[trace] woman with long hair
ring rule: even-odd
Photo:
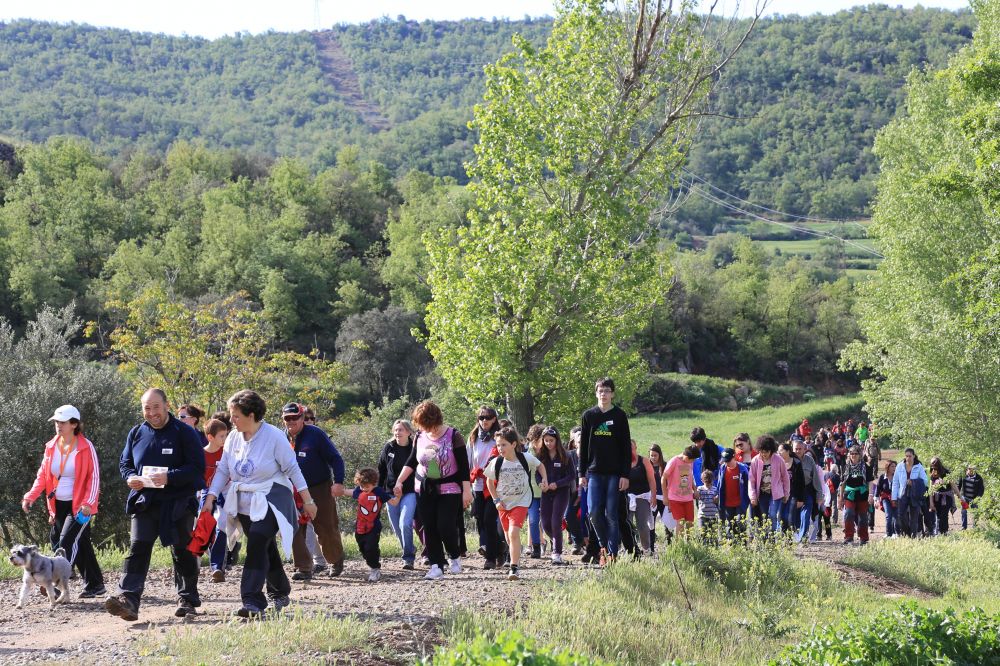
[[[477,423],[468,436],[467,447],[470,458],[473,497],[472,512],[476,522],[480,545],[480,550],[485,559],[483,568],[487,570],[494,569],[497,565],[497,560],[500,555],[500,539],[497,510],[486,489],[484,471],[487,463],[495,455],[496,447],[495,435],[500,430],[497,411],[492,407],[483,404],[478,410]]]
[[[576,469],[572,464],[570,457],[563,446],[559,433],[554,427],[549,426],[544,429],[541,436],[542,446],[537,457],[541,462],[546,474],[547,484],[542,490],[540,509],[542,529],[552,542],[551,562],[557,565],[565,564],[562,558],[563,546],[563,536],[562,521],[569,503],[571,488],[576,477]]]
[[[913,448],[907,448],[904,452],[903,462],[896,467],[892,478],[891,501],[896,503],[897,513],[897,526],[904,535],[915,537],[921,535],[923,531],[922,520],[922,510],[928,485],[928,477]]]
[[[542,557],[541,536],[541,516],[540,512],[541,492],[536,474],[535,483],[532,484],[533,499],[528,511],[529,533],[531,544],[531,551],[529,558],[538,559]],[[542,433],[547,427],[543,424],[538,423],[533,425],[529,428],[525,437],[525,451],[531,453],[535,458],[539,459],[542,447]]]
[[[397,480],[411,454],[415,432],[413,426],[405,419],[397,419],[392,425],[392,439],[385,443],[380,455],[377,468],[379,475],[378,486],[388,491],[393,491]],[[416,515],[417,499],[413,480],[409,479],[403,485],[403,492],[397,505],[387,504],[390,525],[402,549],[403,569],[413,570],[416,556],[416,549],[414,541],[414,523]]]
[[[649,554],[651,550],[650,529],[652,525],[652,506],[655,501],[653,497],[657,486],[652,465],[649,459],[638,454],[636,441],[631,439],[631,453],[627,507],[629,520],[633,521],[638,535],[641,548],[644,554]],[[662,478],[659,485],[662,487]]]
[[[651,511],[652,514],[649,535],[650,551],[655,553],[656,529],[656,523],[660,518],[665,510],[664,497],[662,486],[662,474],[665,468],[665,464],[661,447],[657,443],[650,446],[648,456],[648,460],[652,468],[655,484],[655,497],[651,497]],[[668,545],[670,536],[667,531]]]
[[[876,494],[877,500],[881,509],[885,515],[886,525],[886,538],[895,538],[897,530],[896,509],[892,500],[892,481],[897,465],[895,461],[887,458],[885,470],[879,477],[876,486]]]
[[[757,454],[750,463],[748,490],[752,518],[759,522],[768,521],[772,532],[780,531],[780,514],[783,503],[790,493],[790,480],[785,462],[777,454],[777,443],[771,435],[760,435],[756,441]]]
[[[957,484],[950,477],[950,470],[944,466],[939,457],[935,456],[930,460],[930,486],[931,492],[929,506],[929,515],[932,520],[930,525],[936,529],[936,534],[947,534],[949,527],[950,515],[957,510],[956,498],[958,494]]]

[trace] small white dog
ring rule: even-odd
[[[66,558],[63,548],[57,550],[54,557],[47,557],[38,552],[37,546],[16,545],[11,550],[9,561],[14,565],[24,569],[19,599],[16,607],[20,610],[28,597],[33,583],[44,589],[50,602],[50,610],[54,609],[55,604],[64,602],[69,597],[69,582],[72,572],[72,566]],[[60,593],[57,599],[55,592],[57,587]]]

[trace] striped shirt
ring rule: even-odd
[[[699,500],[699,514],[702,519],[718,519],[719,515],[719,509],[718,490],[713,486],[701,486],[698,488]]]

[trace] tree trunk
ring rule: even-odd
[[[506,398],[506,404],[508,417],[513,421],[519,434],[523,437],[529,428],[535,423],[534,414],[534,399],[529,389],[525,389],[520,396],[515,396],[508,394]]]

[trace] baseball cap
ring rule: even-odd
[[[48,421],[54,421],[65,422],[72,419],[81,420],[81,417],[78,409],[71,405],[67,404],[61,406],[56,409],[52,417]]]
[[[726,448],[721,455],[722,462],[727,462],[735,457],[735,450],[731,448]]]
[[[290,415],[291,416],[297,416],[302,415],[304,411],[301,405],[294,402],[285,404],[281,411],[282,416]]]

